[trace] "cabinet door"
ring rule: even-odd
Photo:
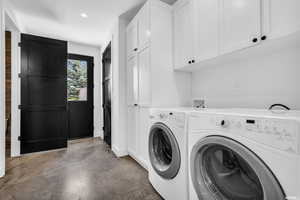
[[[150,7],[149,3],[145,3],[147,4],[140,10],[138,17],[138,43],[139,49],[142,49],[149,45],[151,32],[150,31]]]
[[[189,64],[189,61],[193,60],[193,34],[192,11],[193,7],[192,4],[192,0],[185,0],[176,5],[174,9],[174,60],[175,68],[180,68],[185,66]]]
[[[138,84],[138,94],[139,96],[138,101],[140,106],[149,106],[151,103],[151,84],[150,80],[151,75],[150,66],[150,53],[149,48],[146,48],[141,51],[138,52],[138,65],[139,69]]]
[[[138,155],[138,139],[137,135],[138,129],[138,107],[130,106],[128,106],[128,136],[127,134],[128,148],[129,154],[134,155],[132,156],[137,157]]]
[[[133,105],[138,103],[138,71],[137,58],[136,56],[132,56],[127,62],[127,103],[129,106],[133,106]]]
[[[194,12],[194,19],[195,43],[194,43],[196,62],[199,62],[208,59],[216,57],[218,54],[218,49],[219,17],[219,0],[194,0],[193,6]]]
[[[290,0],[286,1],[278,0],[263,0],[263,6],[262,10],[263,18],[263,26],[262,35],[268,38],[273,39],[289,35],[294,33],[300,31],[300,14],[299,10],[300,6],[300,0]]]
[[[139,122],[138,127],[139,127],[138,136],[138,142],[139,148],[138,153],[139,151],[139,158],[143,165],[144,163],[145,167],[148,167],[149,160],[148,151],[148,141],[150,125],[149,116],[149,108],[145,108],[141,107],[139,109],[139,113],[138,117]]]
[[[261,28],[261,0],[220,0],[221,6],[220,10],[221,14],[221,30],[220,34],[221,38],[221,53],[228,53],[248,47],[256,44],[260,42]]]
[[[126,32],[127,48],[127,56],[128,58],[134,56],[134,55],[137,50],[138,46],[137,42],[138,38],[137,33],[137,23],[138,22],[134,21],[132,23],[128,25]]]

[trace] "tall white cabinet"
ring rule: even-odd
[[[151,105],[151,82],[150,77],[151,79],[150,58],[150,49],[151,48],[147,47],[143,49],[142,49],[137,53],[138,65],[138,74],[136,78],[137,84],[138,82],[138,86],[136,90],[138,94],[138,105],[146,107]]]
[[[139,74],[138,67],[138,60],[137,56],[132,56],[134,57],[129,57],[127,61],[127,88],[127,104],[128,106],[132,106],[138,104],[138,72]]]
[[[129,155],[135,159],[143,166],[147,168],[149,163],[148,154],[148,136],[150,127],[149,110],[152,107],[156,107],[183,106],[188,104],[190,99],[190,74],[186,73],[176,73],[173,71],[172,52],[173,54],[172,41],[173,35],[172,10],[171,6],[158,0],[148,0],[129,24],[127,28],[127,84],[128,126],[128,149]]]
[[[135,53],[138,49],[138,40],[137,42],[138,34],[137,23],[138,22],[134,21],[127,27],[126,34],[126,41],[127,53],[127,57],[129,58],[135,55]]]
[[[214,59],[224,55],[233,53],[254,46],[259,45],[266,41],[271,41],[283,37],[287,37],[294,33],[300,32],[300,12],[297,11],[300,6],[300,0],[290,0],[286,1],[278,0],[179,0],[175,3],[173,12],[174,24],[174,68],[180,70],[201,62]]]

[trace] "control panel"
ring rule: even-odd
[[[184,127],[185,123],[186,116],[185,113],[178,112],[166,111],[161,111],[157,112],[151,112],[150,115],[150,119],[156,121],[156,122],[171,123],[173,125],[179,126],[180,127]]]
[[[222,131],[223,134],[235,134],[257,142],[258,143],[284,151],[289,153],[300,154],[300,141],[300,125],[298,121],[278,118],[262,117],[235,116],[223,115],[204,115],[202,116],[192,116],[189,120],[189,133],[196,133],[200,131],[210,130],[217,131]]]
[[[230,116],[232,117],[224,116],[217,116],[219,117],[212,118],[211,121],[216,127],[226,131],[230,131],[235,134],[239,134],[240,135],[256,141],[263,144],[285,151],[298,154],[299,152],[299,143],[298,124],[296,121],[280,119],[244,117],[240,117]]]

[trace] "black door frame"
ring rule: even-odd
[[[111,81],[111,78],[113,77],[106,77],[106,65],[109,61],[110,63],[110,71],[112,70],[111,65],[111,41],[108,46],[106,48],[102,56],[102,96],[103,120],[103,126],[104,140],[110,147],[111,145],[111,138],[112,140],[111,133],[111,93],[109,97],[107,97],[106,97],[105,84],[107,81]],[[107,103],[107,98],[108,98],[109,103]]]
[[[88,110],[92,112],[91,119],[91,132],[83,137],[71,137],[70,130],[70,108],[69,104],[68,99],[66,99],[68,107],[67,106],[68,114],[68,140],[73,140],[88,137],[93,137],[94,135],[94,57],[85,55],[75,54],[69,53],[68,55],[68,59],[80,60],[84,60],[88,61],[88,81],[87,100],[89,105],[88,106]]]

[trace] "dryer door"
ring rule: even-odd
[[[177,174],[180,168],[181,159],[179,147],[176,139],[174,135],[170,129],[166,125],[162,123],[156,123],[150,128],[149,141],[149,156],[151,164],[156,173],[165,179],[173,179]]]
[[[193,147],[190,159],[191,163],[190,167],[193,184],[199,199],[216,200],[284,200],[285,196],[281,187],[271,171],[253,152],[241,144],[231,139],[219,136],[211,136],[201,140]]]

